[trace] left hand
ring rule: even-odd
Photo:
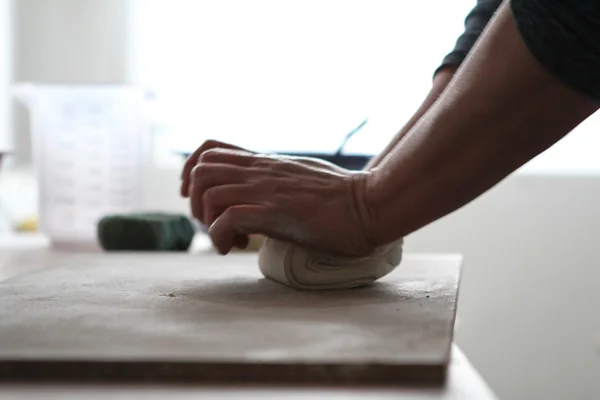
[[[191,173],[189,192],[193,216],[203,221],[209,228],[209,234],[220,254],[226,254],[233,248],[236,237],[255,233],[298,244],[311,249],[346,256],[362,256],[371,253],[373,249],[368,239],[364,188],[368,172],[353,172],[342,169],[328,169],[318,163],[308,164],[293,158],[256,154],[228,149],[214,149],[203,152]]]

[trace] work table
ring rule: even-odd
[[[178,383],[166,385],[96,384],[42,384],[30,385],[9,383],[0,386],[0,397],[20,399],[55,398],[91,398],[114,399],[121,398],[150,400],[167,397],[174,399],[196,399],[221,397],[246,399],[261,398],[290,398],[301,399],[313,397],[321,399],[355,398],[378,399],[416,399],[430,400],[471,399],[483,400],[495,398],[481,378],[458,348],[452,345],[451,358],[445,385],[438,387],[423,387],[416,385],[407,385],[391,387],[355,386],[350,387],[317,385],[311,386],[305,385],[227,385],[221,384],[199,385]],[[0,239],[0,280],[17,277],[28,272],[55,267],[57,260],[73,258],[71,254],[51,249],[45,240],[34,235],[29,237],[21,236],[8,239]],[[437,255],[407,255],[406,260],[407,265],[435,263],[441,262],[446,259]],[[224,260],[216,255],[200,251],[188,257],[197,257],[198,264],[202,264],[202,260]],[[182,255],[173,255],[171,260],[183,260]],[[106,255],[99,253],[93,259],[102,260]],[[233,257],[253,257],[239,254]],[[135,256],[128,255],[128,260]],[[168,254],[159,257],[170,257]]]

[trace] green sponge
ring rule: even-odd
[[[194,227],[189,219],[185,216],[177,214],[161,213],[136,213],[134,214],[110,215],[106,216],[99,221],[97,227],[97,234],[99,242],[103,249],[109,251],[187,251],[191,244],[195,233]]]

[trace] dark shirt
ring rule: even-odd
[[[600,100],[600,0],[511,0],[511,9],[519,31],[531,54],[551,73],[564,84],[595,99]],[[454,50],[444,58],[438,70],[446,66],[459,67],[502,2],[495,0],[478,0],[476,6],[465,19],[465,31],[457,40]]]
[[[454,48],[443,60],[438,69],[449,66],[458,67],[466,57],[488,23],[502,2],[502,0],[478,0],[476,5],[472,11],[468,14],[465,20],[465,29],[463,33],[457,40]]]

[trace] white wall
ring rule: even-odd
[[[460,297],[457,341],[502,399],[584,399],[599,398],[600,356],[600,253],[597,239],[600,235],[600,177],[550,177],[521,175],[509,178],[498,187],[467,207],[411,236],[407,241],[407,251],[434,252],[448,251],[464,253],[466,261]],[[117,0],[18,0],[16,10],[16,79],[71,82],[119,82],[128,80],[128,45],[125,39],[128,26],[126,1]],[[187,203],[178,197],[179,171],[175,168],[150,168],[146,199],[148,208],[186,211]],[[25,215],[35,210],[35,186],[31,169],[15,168],[0,176],[0,195],[6,197],[15,215]],[[19,136],[24,134],[24,125],[19,125]]]
[[[600,399],[600,251],[599,247],[600,229],[600,178],[521,176],[512,177],[467,207],[411,236],[407,242],[407,251],[459,251],[466,255],[460,296],[457,341],[502,399]]]

